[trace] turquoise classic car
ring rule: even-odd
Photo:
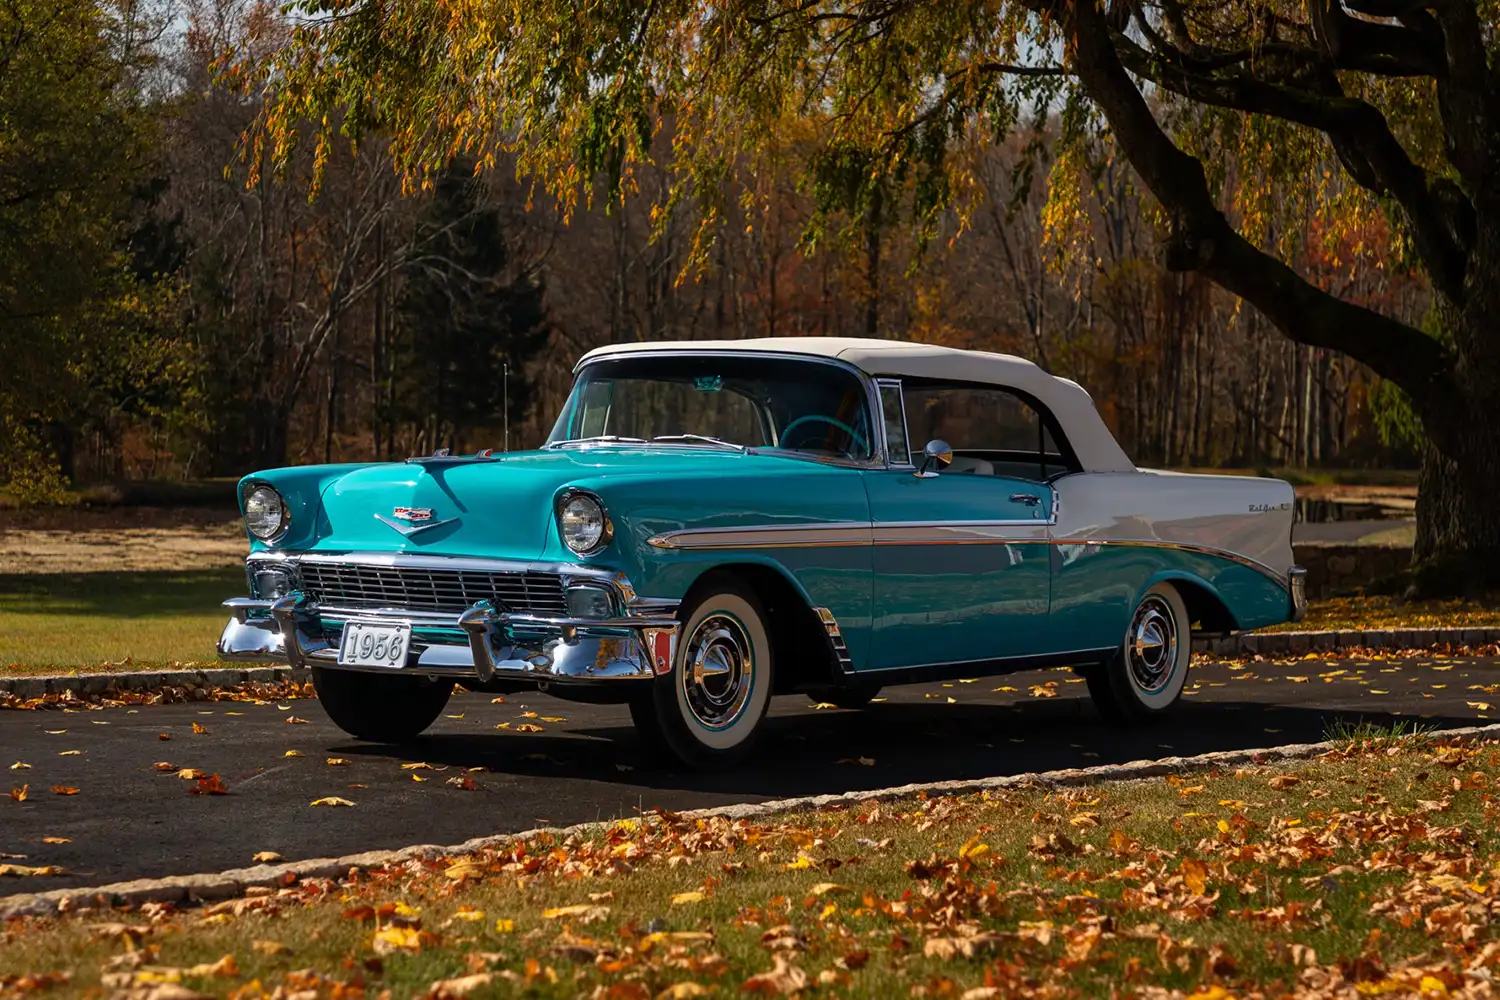
[[[626,704],[643,739],[694,767],[724,766],[750,750],[774,693],[798,692],[851,709],[865,705],[883,686],[1062,665],[1078,669],[1103,716],[1126,721],[1162,713],[1180,699],[1194,630],[1221,634],[1300,618],[1305,608],[1301,570],[1292,565],[1293,491],[1282,481],[1140,470],[1123,454],[1082,388],[1015,357],[882,340],[786,338],[608,346],[581,359],[572,393],[545,445],[531,452],[426,455],[395,463],[284,468],[246,476],[239,491],[252,550],[246,561],[249,595],[226,601],[233,614],[218,645],[221,657],[306,665],[330,718],[354,737],[389,742],[414,738],[439,716],[455,685],[496,693],[535,688],[565,699]]]

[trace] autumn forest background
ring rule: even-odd
[[[1007,141],[956,150],[981,197],[916,226],[900,193],[814,227],[808,138],[791,120],[751,191],[726,178],[727,213],[705,260],[692,261],[694,216],[658,213],[669,179],[651,166],[633,166],[618,197],[586,183],[575,206],[563,205],[502,162],[483,172],[462,158],[426,189],[406,187],[383,142],[301,144],[281,171],[243,138],[263,108],[259,92],[234,76],[235,59],[262,55],[287,35],[273,7],[244,0],[81,3],[15,0],[0,6],[0,478],[15,496],[45,497],[73,483],[218,477],[281,464],[400,457],[439,448],[505,447],[518,448],[539,444],[568,387],[573,361],[592,346],[623,341],[802,334],[892,337],[1020,354],[1087,387],[1130,455],[1143,466],[1413,468],[1418,442],[1398,394],[1351,358],[1288,341],[1257,312],[1199,275],[1159,264],[1163,220],[1107,137],[1096,140],[1084,169],[1058,170],[1058,109],[1041,103]],[[1378,215],[1351,227],[1339,213],[1346,182],[1333,159],[1321,169],[1322,194],[1276,243],[1293,247],[1293,266],[1329,292],[1422,326],[1432,297]],[[1226,188],[1279,182],[1230,177]],[[670,143],[670,120],[653,141]]]

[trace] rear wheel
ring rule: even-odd
[[[769,705],[773,682],[772,650],[762,605],[752,590],[728,576],[706,581],[699,598],[687,610],[672,672],[654,680],[651,703],[632,702],[632,716],[648,748],[659,743],[690,768],[709,769],[728,767],[747,756],[758,737]]]
[[[1107,662],[1091,668],[1084,673],[1090,693],[1101,714],[1113,720],[1126,722],[1141,721],[1169,711],[1179,700],[1186,681],[1191,654],[1190,622],[1184,602],[1176,589],[1166,582],[1154,586],[1143,595],[1133,614],[1119,651]]]
[[[410,676],[389,676],[344,670],[313,667],[311,671],[314,686],[321,704],[330,718],[340,729],[357,738],[377,742],[404,742],[416,737],[433,723],[448,702],[453,686],[451,682]]]

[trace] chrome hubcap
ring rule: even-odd
[[[739,622],[727,615],[711,615],[698,624],[688,641],[681,682],[684,686],[688,708],[697,721],[709,729],[721,729],[734,723],[742,713],[749,699],[753,674],[753,659],[748,638]]]
[[[1151,694],[1163,688],[1171,678],[1177,658],[1178,639],[1176,624],[1169,606],[1160,598],[1148,597],[1137,610],[1128,633],[1126,654],[1132,680],[1143,693]]]

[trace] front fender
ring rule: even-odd
[[[316,539],[327,532],[327,524],[322,515],[321,498],[328,487],[343,475],[376,463],[350,463],[344,464],[277,468],[253,473],[242,478],[237,485],[237,502],[243,519],[245,493],[250,484],[265,483],[276,489],[284,498],[290,518],[287,534],[277,541],[276,547],[298,549],[311,547]],[[265,549],[267,545],[245,530],[253,551]]]

